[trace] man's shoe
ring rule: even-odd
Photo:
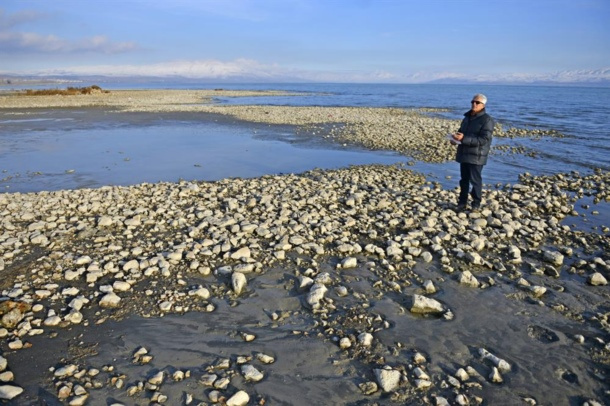
[[[457,205],[455,210],[458,212],[461,212],[465,210],[466,209],[466,205],[465,203],[461,203]]]
[[[478,205],[473,205],[472,207],[472,211],[480,211],[481,207],[480,204]]]

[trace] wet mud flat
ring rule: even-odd
[[[482,211],[455,212],[456,192],[426,181],[425,177],[398,166],[358,166],[340,170],[211,182],[162,183],[37,193],[0,195],[2,299],[2,396],[12,404],[415,404],[540,404],[592,405],[609,403],[608,377],[610,361],[609,301],[610,251],[607,224],[596,232],[578,231],[562,223],[578,214],[575,202],[584,194],[597,202],[608,202],[608,173],[522,176],[518,183],[487,191]]]

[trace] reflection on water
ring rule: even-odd
[[[407,159],[391,152],[373,152],[360,149],[346,148],[295,134],[294,127],[259,125],[239,125],[234,123],[207,121],[157,121],[153,123],[125,122],[127,115],[121,115],[122,122],[85,123],[81,121],[70,122],[58,120],[51,126],[34,128],[30,125],[38,120],[30,118],[23,122],[28,128],[13,128],[11,132],[0,130],[1,191],[18,192],[96,187],[107,185],[127,185],[148,182],[188,180],[215,180],[232,177],[255,177],[269,174],[298,173],[317,168],[330,169],[362,164],[385,164],[404,163]]]
[[[173,182],[181,179],[210,181],[234,177],[244,178],[283,173],[301,173],[315,168],[332,169],[368,164],[403,164],[408,168],[423,173],[431,181],[438,182],[446,189],[457,188],[459,180],[459,166],[455,161],[442,164],[417,162],[392,152],[367,150],[333,144],[323,138],[297,133],[294,127],[239,122],[229,118],[216,115],[123,113],[119,115],[98,110],[51,110],[20,115],[0,114],[0,192],[30,192],[34,191],[100,187],[106,185],[126,185],[164,181]],[[555,151],[571,149],[572,139],[506,139],[494,138],[494,145],[518,146],[537,153],[531,156],[504,152],[496,148],[482,172],[487,189],[499,184],[517,183],[519,174],[526,172],[536,175],[557,173],[574,166],[562,161],[563,154]],[[606,224],[610,215],[604,210],[587,220],[594,225]],[[589,166],[585,155],[576,152],[571,155],[573,161],[582,161],[582,167]],[[577,228],[591,228],[590,224],[579,219]]]
[[[577,201],[574,205],[574,209],[578,212],[578,216],[569,216],[562,221],[562,224],[570,226],[574,230],[589,232],[596,232],[602,234],[608,234],[607,228],[610,227],[610,202],[601,202],[597,204],[594,203],[594,198],[585,196]]]

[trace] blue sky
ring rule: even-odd
[[[285,78],[322,81],[374,82],[419,82],[443,78],[511,78],[521,80],[552,77],[610,76],[610,0],[231,0],[1,0],[0,5],[0,74],[51,74],[176,75],[207,78],[256,77],[270,80]]]

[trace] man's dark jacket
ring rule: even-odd
[[[456,162],[480,165],[486,165],[491,145],[493,132],[495,123],[492,117],[483,110],[474,116],[470,115],[470,111],[464,114],[464,118],[461,123],[459,130],[464,136],[460,144],[457,149]]]

